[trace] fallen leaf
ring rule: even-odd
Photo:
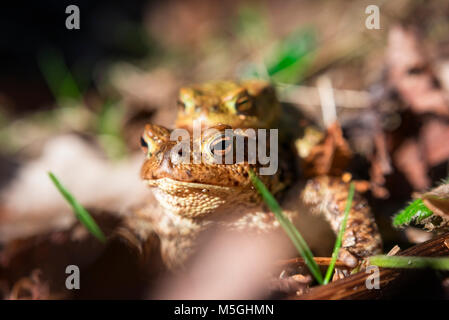
[[[416,190],[423,190],[430,187],[431,182],[427,174],[428,168],[417,140],[410,138],[403,142],[394,154],[394,160],[398,169],[401,171]]]
[[[449,124],[441,119],[431,119],[426,121],[422,128],[420,132],[420,142],[424,150],[423,154],[425,155],[426,161],[429,166],[434,166],[439,164],[449,159],[449,143],[447,143],[449,140]]]
[[[374,153],[371,158],[370,178],[371,186],[371,190],[374,196],[378,198],[387,198],[389,194],[388,190],[384,187],[386,180],[385,176],[391,173],[392,169],[390,156],[387,149],[385,135],[379,127],[374,137]]]
[[[423,194],[422,198],[425,205],[436,215],[440,216],[442,219],[440,226],[449,224],[449,184],[444,184],[428,192]]]
[[[422,43],[414,30],[404,28],[399,26],[395,26],[390,30],[389,34],[387,55],[388,75],[389,84],[396,90],[404,101],[417,114],[430,113],[447,117],[449,116],[449,107],[444,93],[438,83],[427,58],[422,49]]]
[[[9,297],[10,300],[23,300],[21,299],[30,300],[28,299],[34,300],[49,299],[49,286],[47,282],[41,281],[42,273],[38,268],[32,271],[31,276],[22,278],[14,284],[11,290]]]

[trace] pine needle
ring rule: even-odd
[[[342,240],[346,227],[348,217],[352,204],[354,193],[355,187],[352,181],[349,188],[349,192],[346,204],[344,215],[337,238],[335,243],[331,261],[328,268],[325,276],[324,283],[325,284],[329,283],[331,277],[337,260],[339,250],[342,244]]]

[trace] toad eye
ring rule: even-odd
[[[178,100],[177,103],[178,109],[183,110],[183,112],[186,108],[186,107],[185,103],[180,100]]]
[[[184,112],[188,114],[190,113],[197,112],[201,111],[201,107],[195,104],[195,103],[196,102],[187,100],[187,101],[178,100],[177,102],[178,110]]]
[[[237,113],[242,114],[249,114],[247,113],[251,110],[252,104],[252,103],[249,96],[244,96],[240,98],[235,102],[235,108],[236,106]]]
[[[232,137],[225,136],[221,136],[215,140],[210,144],[210,151],[213,155],[218,156],[223,156],[232,151],[233,145]]]
[[[140,144],[141,148],[144,152],[146,155],[148,152],[148,144],[144,139],[143,137],[140,137]]]

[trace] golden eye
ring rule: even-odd
[[[218,156],[223,156],[229,153],[233,148],[233,144],[232,137],[226,136],[221,136],[213,141],[210,145],[210,151],[213,155]]]
[[[239,98],[238,98],[235,103],[236,110],[238,114],[248,114],[252,107],[252,102],[249,96],[243,96]]]
[[[144,139],[143,137],[140,137],[140,144],[141,148],[146,155],[148,152],[148,144]]]
[[[143,151],[149,158],[159,149],[161,145],[170,140],[170,131],[164,127],[150,124],[147,124],[143,133],[140,140],[140,144]]]
[[[186,101],[178,100],[177,103],[178,109],[186,113],[198,112],[201,111],[201,107],[196,105],[194,101]]]
[[[178,109],[183,110],[181,111],[185,111],[186,106],[185,103],[180,100],[178,100],[177,103]]]

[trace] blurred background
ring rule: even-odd
[[[420,242],[419,235],[404,235],[390,229],[391,216],[409,200],[413,191],[423,191],[447,176],[449,152],[446,141],[449,136],[446,99],[449,86],[449,3],[443,0],[351,1],[302,0],[264,1],[233,0],[225,1],[176,0],[164,1],[77,1],[47,0],[1,5],[0,12],[0,279],[6,293],[22,277],[29,277],[33,269],[56,270],[54,259],[83,259],[80,264],[89,265],[99,254],[94,240],[79,241],[88,237],[84,229],[74,227],[75,219],[70,208],[58,193],[47,176],[48,171],[54,172],[77,199],[104,220],[104,228],[113,228],[116,221],[109,218],[127,216],[131,208],[151,199],[152,195],[139,181],[139,170],[142,160],[138,140],[144,124],[150,122],[172,127],[176,112],[177,90],[183,85],[219,79],[263,78],[275,83],[281,101],[297,108],[316,124],[324,128],[318,91],[320,80],[330,81],[335,93],[338,119],[356,155],[352,169],[354,177],[373,181],[379,188],[370,198],[376,212],[388,248],[397,243]],[[401,63],[416,64],[416,69],[406,71],[426,80],[426,85],[414,84],[415,95],[396,74],[405,68]],[[73,4],[80,8],[80,30],[66,30],[66,7]],[[380,29],[366,29],[367,6],[375,4],[380,8]],[[416,93],[428,94],[428,100],[419,102]],[[68,253],[64,246],[68,241],[77,248]],[[36,262],[42,255],[48,258],[48,265]],[[428,79],[434,81],[431,87],[427,85]]]

